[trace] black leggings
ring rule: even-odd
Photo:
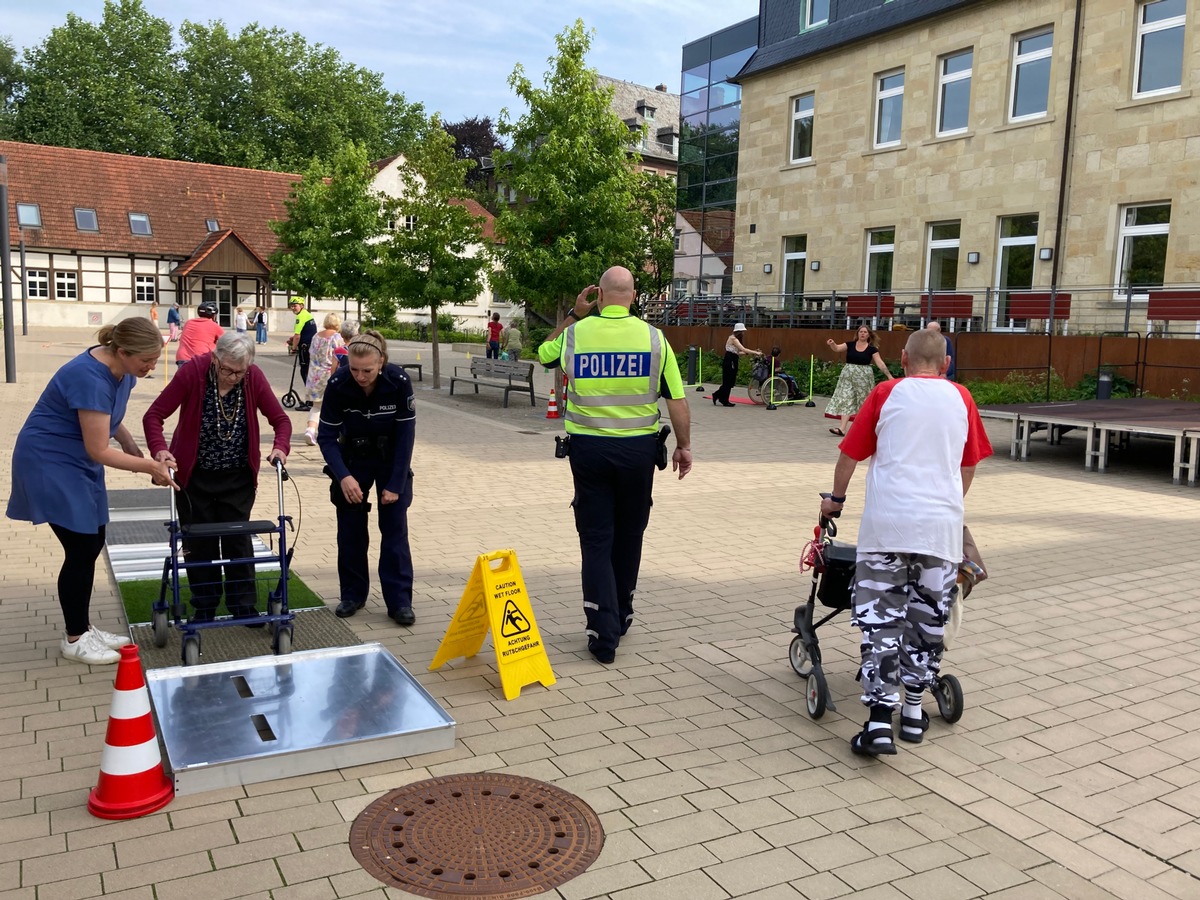
[[[51,529],[64,548],[65,559],[58,576],[57,587],[66,630],[68,636],[78,636],[88,631],[90,624],[89,610],[94,581],[96,561],[105,544],[105,526],[100,526],[99,530],[93,534],[75,532],[61,526],[51,524]]]

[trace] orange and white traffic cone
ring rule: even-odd
[[[553,388],[551,388],[550,393],[548,406],[546,415],[546,419],[559,419],[560,415],[558,409],[555,393]]]
[[[121,647],[105,743],[102,754],[98,784],[88,797],[88,811],[95,816],[107,819],[131,819],[159,810],[174,798],[174,785],[164,772],[150,708],[149,697],[136,645]]]

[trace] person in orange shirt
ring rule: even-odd
[[[197,308],[197,316],[187,321],[183,326],[176,354],[176,365],[181,366],[193,357],[209,353],[214,349],[217,341],[225,332],[215,320],[218,312],[217,304],[211,301],[204,301]]]

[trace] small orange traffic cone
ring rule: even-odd
[[[149,697],[136,646],[131,644],[121,648],[97,787],[89,794],[88,811],[95,816],[107,819],[131,819],[159,810],[174,798],[174,785],[164,772],[150,708]]]
[[[546,415],[546,419],[559,419],[560,415],[558,409],[555,393],[553,388],[551,388],[550,393],[548,406]]]

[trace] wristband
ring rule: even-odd
[[[828,498],[833,502],[837,503],[840,505],[844,505],[847,497],[843,496],[839,497],[831,493]]]

